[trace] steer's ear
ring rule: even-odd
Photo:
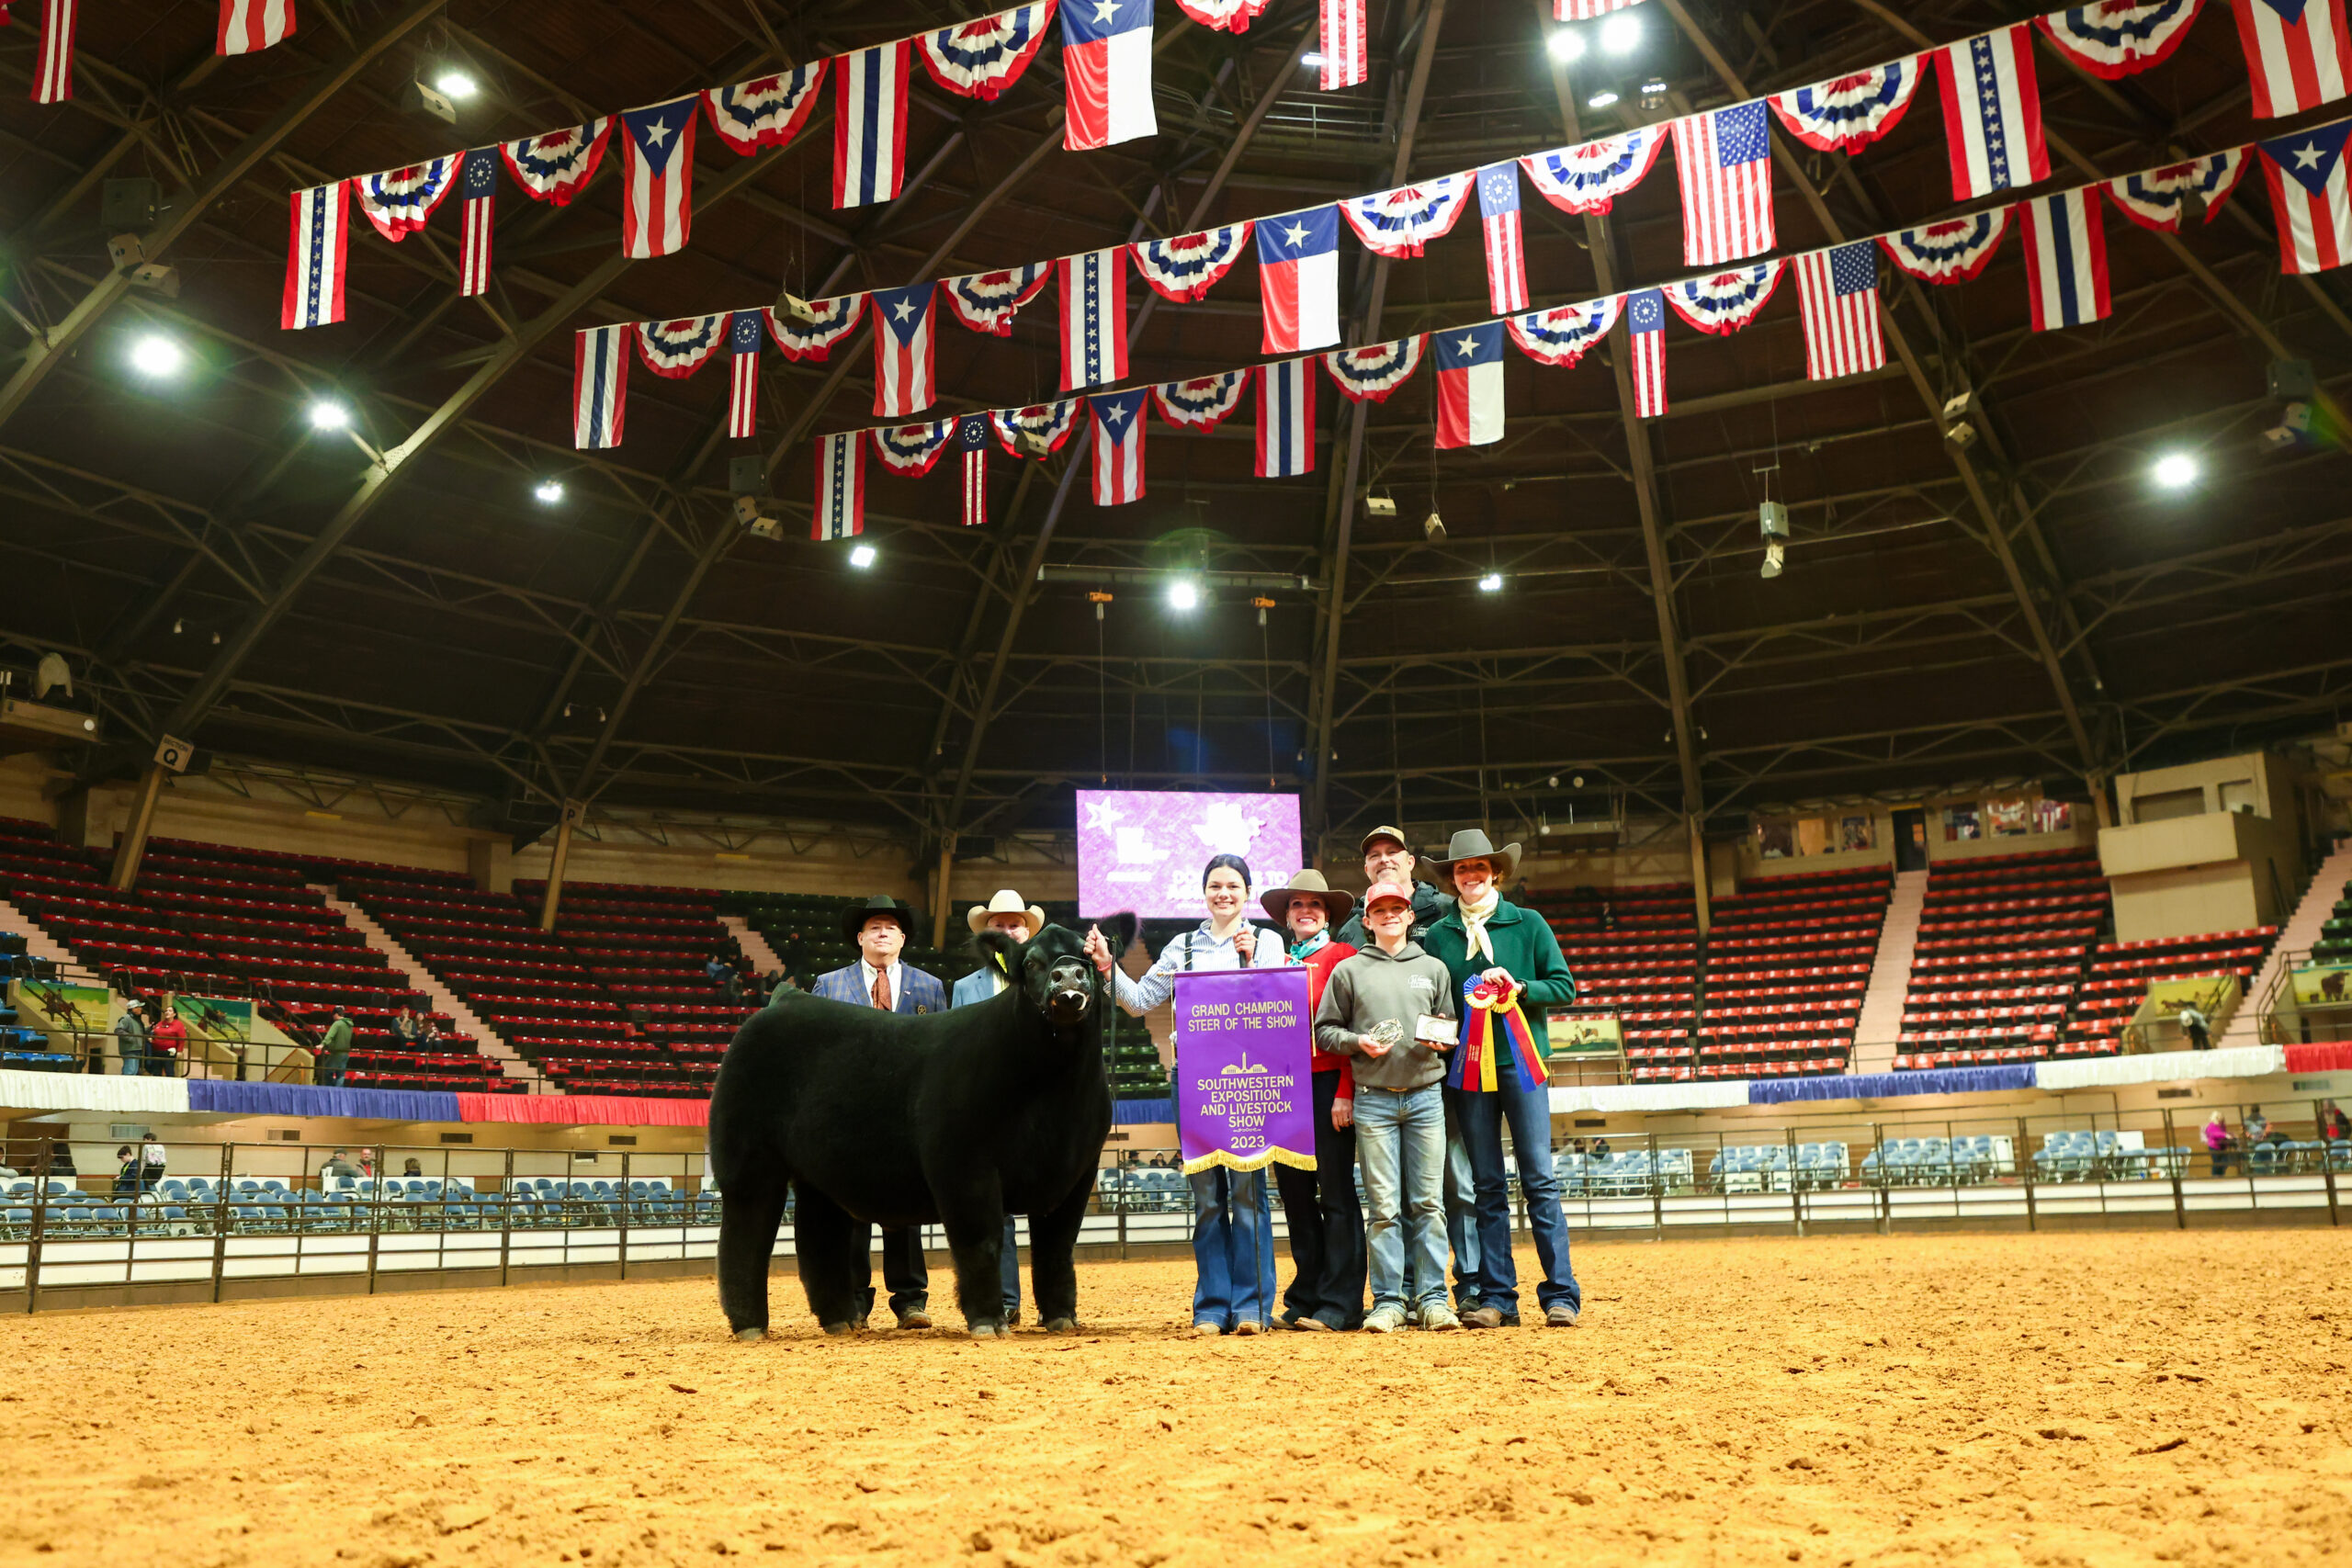
[[[1099,927],[1108,944],[1114,960],[1123,955],[1136,941],[1140,927],[1139,918],[1132,912],[1120,912],[1092,922]]]
[[[983,931],[976,936],[975,944],[982,955],[984,963],[1009,976],[1016,976],[1023,943],[1009,933],[996,931]]]

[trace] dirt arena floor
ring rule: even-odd
[[[794,1312],[780,1337],[751,1347],[726,1338],[708,1280],[237,1304],[9,1319],[0,1329],[12,1505],[0,1512],[0,1562],[106,1565],[670,1563],[742,1554],[796,1562],[1034,1564],[2002,1562],[2053,1564],[2352,1562],[2352,1231],[1614,1244],[1581,1252],[1587,1322],[1575,1331],[1187,1338],[1188,1262],[1081,1265],[1087,1334],[978,1345],[953,1332],[825,1340],[801,1313],[795,1281],[776,1282]]]

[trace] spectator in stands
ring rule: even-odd
[[[1026,903],[1016,890],[1000,889],[986,905],[974,905],[967,912],[967,926],[975,935],[985,931],[996,931],[1026,943],[1046,923],[1042,908]],[[1006,1213],[1001,1245],[1001,1287],[1006,1322],[1010,1325],[1019,1321],[1020,1280],[1017,1231],[1014,1214]],[[951,1009],[990,999],[1010,987],[1009,977],[992,963],[983,961],[983,965],[956,981],[948,1002]]]
[[[742,967],[739,964],[727,967],[722,983],[724,992],[729,1001],[740,1006],[752,1002],[751,993],[747,987]]]
[[[1487,1329],[1517,1323],[1517,1280],[1512,1251],[1510,1199],[1500,1134],[1508,1122],[1515,1153],[1521,1192],[1545,1277],[1538,1293],[1546,1326],[1575,1326],[1582,1298],[1570,1261],[1569,1239],[1552,1159],[1545,1019],[1548,1010],[1574,1002],[1576,986],[1548,921],[1502,899],[1497,888],[1517,867],[1519,846],[1494,847],[1485,831],[1473,829],[1453,834],[1445,858],[1424,861],[1423,874],[1457,898],[1454,908],[1433,926],[1424,946],[1448,968],[1456,995],[1468,996],[1470,987],[1496,987],[1516,1002],[1525,1029],[1526,1060],[1493,1020],[1490,1047],[1482,1059],[1493,1068],[1492,1089],[1464,1074],[1465,1053],[1456,1050],[1448,1068],[1448,1097],[1455,1104],[1473,1168],[1480,1235],[1478,1307],[1463,1317],[1466,1325]]]
[[[2177,1015],[2177,1021],[2183,1033],[2188,1038],[2191,1050],[2205,1051],[2211,1048],[2209,1036],[2210,1021],[2204,1013],[2192,1001],[2182,1006]]]
[[[189,1034],[185,1022],[178,1015],[175,992],[165,991],[162,999],[160,1019],[151,1026],[149,1037],[150,1066],[153,1072],[164,1077],[186,1077]]]
[[[142,1073],[148,1051],[149,1034],[142,1001],[133,998],[114,1027],[121,1075],[137,1077]]]
[[[1446,965],[1410,940],[1412,894],[1403,884],[1383,883],[1369,888],[1365,901],[1375,941],[1334,967],[1316,1014],[1316,1043],[1326,1052],[1354,1056],[1360,1103],[1356,1109],[1369,1221],[1370,1283],[1374,1304],[1361,1325],[1366,1332],[1392,1333],[1410,1321],[1424,1329],[1447,1332],[1463,1325],[1446,1298],[1442,1225],[1444,1141],[1443,1089],[1445,1042],[1426,1040],[1425,1020],[1454,1017],[1453,985]],[[1415,1258],[1413,1299],[1406,1297],[1405,1256],[1408,1248]]]
[[[424,1018],[413,1008],[404,1006],[398,1010],[390,1024],[390,1033],[397,1047],[414,1050],[424,1044],[427,1039],[427,1025]]]
[[[2244,1122],[2246,1145],[2250,1146],[2267,1141],[2271,1136],[2271,1125],[2259,1106],[2250,1109]]]
[[[1283,1297],[1281,1320],[1296,1330],[1351,1330],[1361,1325],[1368,1268],[1363,1217],[1355,1189],[1354,1080],[1351,1056],[1317,1048],[1310,1058],[1317,1168],[1311,1172],[1279,1164],[1272,1168],[1286,1219],[1295,1276]],[[1289,932],[1288,957],[1308,971],[1309,1018],[1316,1016],[1332,970],[1358,950],[1331,937],[1330,925],[1350,916],[1355,901],[1351,894],[1330,888],[1321,872],[1306,868],[1286,886],[1262,894],[1261,906]]]
[[[721,952],[714,950],[706,962],[705,970],[707,978],[715,983],[722,982],[730,969],[729,958]]]
[[[2214,1179],[2228,1176],[2231,1156],[2230,1152],[2234,1142],[2227,1127],[2222,1111],[2217,1110],[2212,1113],[2203,1130],[2203,1136],[2211,1156],[2211,1174]]]
[[[404,1161],[402,1177],[421,1177],[424,1174],[422,1169],[420,1158],[412,1156]]]
[[[153,1191],[165,1176],[168,1162],[167,1149],[149,1133],[143,1139],[141,1147],[141,1191]]]
[[[112,1196],[136,1196],[140,1187],[141,1163],[137,1153],[131,1145],[124,1145],[118,1149],[116,1156],[119,1168],[112,1188]]]
[[[353,1028],[345,1008],[339,1005],[334,1008],[331,1021],[320,1041],[315,1053],[314,1081],[322,1087],[341,1087],[346,1071],[353,1037]]]
[[[357,1179],[362,1173],[359,1168],[349,1159],[347,1149],[335,1148],[321,1171],[322,1188],[339,1179]]]
[[[2335,1101],[2328,1101],[2324,1105],[2319,1120],[2319,1136],[2331,1141],[2336,1140],[2352,1139],[2352,1120]]]
[[[1605,1136],[1595,1136],[1590,1142],[1587,1151],[1590,1159],[1597,1161],[1604,1161],[1610,1157],[1611,1148],[1609,1142]]]
[[[1193,1329],[1197,1336],[1255,1335],[1271,1327],[1275,1286],[1270,1188],[1261,1172],[1237,1172],[1218,1166],[1189,1176],[1195,1217],[1193,1243],[1197,1271]],[[1238,855],[1221,854],[1210,858],[1202,875],[1206,919],[1171,940],[1139,980],[1125,975],[1098,927],[1089,929],[1085,949],[1100,973],[1112,980],[1120,1007],[1140,1017],[1172,998],[1177,973],[1280,966],[1285,963],[1283,945],[1270,933],[1261,933],[1247,919],[1251,874],[1246,861]]]
[[[1449,1103],[1446,1113],[1447,1159],[1445,1176],[1446,1224],[1453,1261],[1456,1311],[1466,1314],[1477,1305],[1479,1230],[1475,1213],[1475,1190],[1469,1157],[1455,1109]],[[1413,942],[1425,942],[1430,927],[1450,910],[1453,902],[1426,881],[1415,879],[1416,858],[1400,829],[1384,824],[1370,830],[1360,842],[1367,886],[1386,882],[1411,887],[1414,903]],[[1362,909],[1334,931],[1334,940],[1361,949],[1369,940]],[[1408,1296],[1417,1282],[1408,1278]]]
[[[899,956],[914,929],[914,911],[904,901],[877,895],[844,911],[843,936],[861,950],[858,961],[819,976],[813,992],[817,997],[854,1006],[871,1006],[906,1016],[944,1011],[947,993],[937,977],[901,963]],[[919,1227],[886,1228],[881,1232],[884,1280],[899,1329],[929,1329],[927,1269]],[[866,1256],[867,1225],[855,1224],[858,1256]],[[865,1305],[869,1314],[872,1303],[869,1285]]]

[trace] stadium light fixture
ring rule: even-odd
[[[432,85],[435,90],[453,101],[470,99],[480,92],[479,84],[475,77],[462,68],[451,66],[442,68],[434,77]]]
[[[853,568],[860,570],[871,570],[877,558],[877,552],[873,546],[862,543],[853,547],[849,554],[849,562]]]
[[[564,498],[566,491],[562,481],[553,479],[548,479],[540,481],[534,489],[534,496],[541,504],[552,506],[560,502]]]
[[[2153,467],[2152,476],[2157,485],[2166,490],[2180,490],[2193,484],[2200,475],[2200,466],[2195,457],[2186,453],[2174,452],[2162,455]]]
[[[1170,584],[1165,597],[1170,607],[1180,612],[1192,612],[1200,604],[1200,591],[1198,585],[1189,579],[1178,579]]]
[[[1637,48],[1642,40],[1643,28],[1640,19],[1634,16],[1622,11],[1609,17],[1600,28],[1600,42],[1605,51],[1613,55],[1623,55]]]
[[[1563,63],[1572,63],[1583,57],[1587,50],[1587,42],[1582,31],[1563,28],[1553,32],[1547,40],[1547,50],[1552,58]]]
[[[309,422],[313,429],[321,431],[332,431],[347,429],[351,422],[350,411],[345,404],[330,400],[322,400],[312,403],[308,412]]]
[[[1490,572],[1478,579],[1477,585],[1480,591],[1487,592],[1499,592],[1504,585],[1504,579],[1499,572]]]
[[[1299,64],[1304,68],[1321,69],[1328,65],[1329,59],[1320,51],[1309,51],[1302,54]]]
[[[153,378],[167,378],[177,375],[186,364],[186,352],[175,339],[159,334],[149,334],[135,340],[131,345],[129,357],[132,367],[141,375]]]
[[[1619,95],[1613,91],[1604,89],[1594,94],[1588,101],[1587,107],[1595,110],[1606,109],[1619,102]]]

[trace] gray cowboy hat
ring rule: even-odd
[[[1345,921],[1355,907],[1356,899],[1352,894],[1329,887],[1324,874],[1309,867],[1297,873],[1287,886],[1268,890],[1261,897],[1261,906],[1277,926],[1286,930],[1287,905],[1294,895],[1313,896],[1324,903],[1329,925],[1334,928]]]
[[[850,905],[843,910],[842,926],[844,940],[854,945],[867,920],[876,916],[886,916],[896,920],[910,941],[913,939],[916,920],[913,909],[905,901],[884,896],[872,896],[862,903]]]
[[[1494,868],[1494,881],[1498,886],[1508,882],[1515,869],[1522,846],[1515,842],[1496,849],[1484,829],[1471,829],[1453,833],[1444,858],[1424,857],[1419,863],[1416,874],[1451,897],[1459,897],[1453,880],[1452,866],[1464,860],[1475,858],[1487,860]]]

